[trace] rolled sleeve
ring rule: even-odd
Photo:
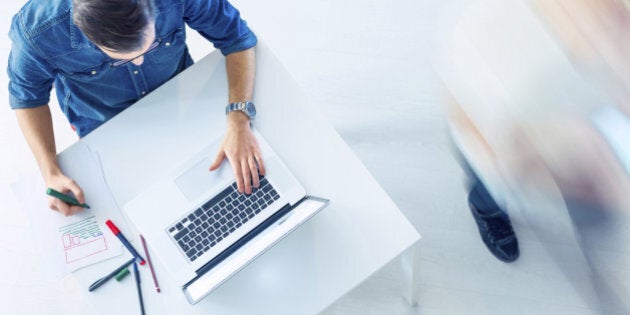
[[[240,16],[240,12],[226,0],[186,0],[186,4],[184,10],[184,19],[189,26],[197,31],[205,38],[212,42],[215,47],[220,50],[223,55],[245,50],[255,46],[257,43],[257,39],[255,35]]]
[[[9,57],[7,71],[9,79],[9,103],[12,109],[29,108],[37,107],[48,104],[50,99],[50,93],[54,80],[54,67],[45,59],[38,54],[30,39],[25,36],[20,23],[20,16],[19,14],[14,17],[9,35],[12,41],[11,51]]]

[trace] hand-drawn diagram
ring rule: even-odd
[[[106,240],[96,220],[94,215],[84,219],[59,228],[59,232],[61,233],[61,239],[65,252],[66,264],[69,264],[101,252],[107,250],[107,245]]]

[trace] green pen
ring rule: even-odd
[[[50,196],[54,197],[72,205],[80,206],[84,208],[90,209],[90,208],[86,203],[82,204],[78,202],[78,200],[72,197],[65,194],[59,192],[51,188],[46,189],[46,194]]]

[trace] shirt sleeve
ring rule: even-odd
[[[55,75],[55,68],[37,52],[30,39],[26,37],[20,23],[20,17],[18,13],[13,19],[12,25],[9,34],[12,41],[11,51],[9,55],[8,66],[7,70],[9,79],[9,103],[12,109],[27,108],[32,108],[48,104]]]
[[[254,46],[257,44],[257,39],[254,33],[250,29],[245,21],[241,19],[239,11],[226,0],[185,0],[184,15],[184,20],[188,25],[214,44],[215,48],[220,49],[223,55],[227,55],[234,52],[245,50]]]

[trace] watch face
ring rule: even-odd
[[[246,103],[246,107],[245,109],[247,113],[250,118],[254,118],[256,115],[256,109],[253,103],[249,102]]]

